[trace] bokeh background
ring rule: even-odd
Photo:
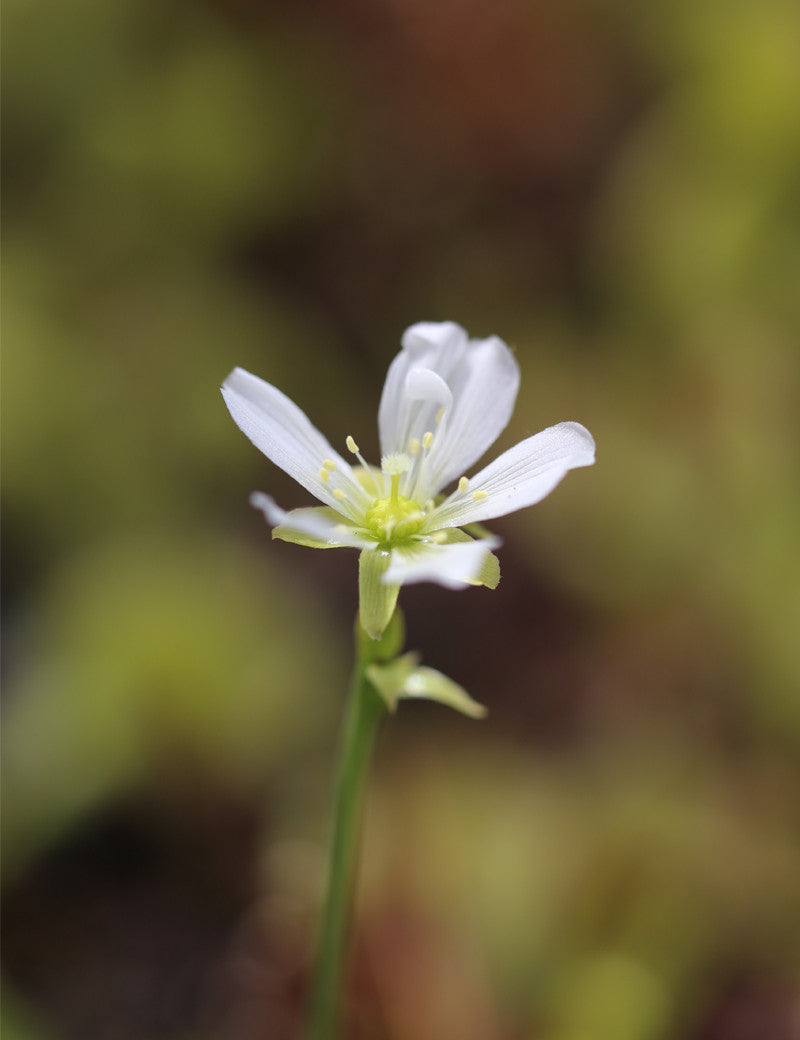
[[[4,1008],[6,1040],[289,1040],[299,1033],[322,869],[333,757],[350,657],[356,557],[273,543],[246,496],[260,487],[289,508],[308,496],[255,451],[229,420],[217,386],[239,363],[289,392],[338,446],[349,433],[376,459],[375,415],[384,371],[413,321],[455,319],[477,337],[497,333],[515,347],[524,376],[516,414],[498,448],[563,418],[583,421],[598,440],[597,467],[573,473],[543,505],[497,522],[504,579],[496,592],[415,587],[403,592],[409,644],[491,708],[481,724],[428,704],[404,705],[381,731],[367,813],[347,1036],[356,1040],[787,1040],[800,1036],[800,364],[800,10],[794,0],[499,0],[332,0],[326,4],[248,0],[5,0],[4,311]]]

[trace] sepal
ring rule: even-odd
[[[357,651],[359,658],[368,664],[374,662],[388,662],[398,657],[402,650],[405,640],[405,623],[403,614],[400,608],[396,607],[388,624],[377,640],[370,636],[365,630],[361,622],[360,616],[356,617],[355,628],[355,636],[357,644]]]
[[[387,570],[391,560],[391,553],[381,550],[362,550],[359,559],[359,616],[362,627],[373,640],[379,640],[387,627],[394,613],[400,588],[400,584],[389,584],[382,581],[382,577]]]

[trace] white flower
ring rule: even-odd
[[[425,580],[456,588],[475,583],[496,587],[500,568],[491,551],[500,541],[483,533],[475,538],[461,529],[539,502],[553,489],[570,469],[593,464],[595,447],[590,433],[577,422],[562,422],[520,442],[470,478],[465,475],[502,432],[512,413],[519,385],[519,368],[509,348],[497,337],[472,341],[457,323],[418,323],[404,332],[401,351],[389,367],[379,407],[378,422],[382,459],[380,468],[367,465],[351,435],[345,443],[357,466],[338,454],[297,405],[275,387],[237,367],[225,381],[221,392],[235,422],[256,447],[325,505],[284,512],[267,494],[255,493],[250,499],[274,527],[273,537],[317,548],[348,546],[361,549],[360,566],[361,618],[368,632],[377,639],[393,613],[400,585]],[[454,490],[443,496],[443,489],[457,480]]]

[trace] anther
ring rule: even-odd
[[[339,501],[345,500],[346,496],[345,492],[340,488],[336,488],[333,492],[333,496]]]
[[[479,501],[484,499],[488,497],[488,492],[482,490],[473,492],[472,497],[474,501]]]
[[[458,485],[458,491],[463,494],[467,492],[469,485],[469,481],[466,476],[462,476],[459,480]]]
[[[336,470],[338,464],[333,460],[329,459],[325,459],[323,462],[323,466],[328,470],[332,472]]]
[[[410,442],[409,448],[411,455],[415,456],[419,453],[420,449],[420,440],[415,437]]]
[[[319,472],[319,476],[322,481],[327,484],[330,480],[330,474],[329,470],[324,468],[320,468]]]
[[[424,433],[422,440],[422,446],[424,449],[428,449],[431,447],[433,440],[433,433],[429,431]]]
[[[379,483],[374,474],[360,453],[359,447],[352,436],[348,435],[346,439],[346,445],[349,451],[356,456],[360,464],[372,482],[377,491],[380,495],[381,488]]]
[[[435,423],[438,425],[442,420],[444,416],[445,412],[445,407],[441,406],[436,415],[435,419]]]
[[[432,543],[440,545],[446,543],[447,539],[447,534],[443,531],[437,531],[430,535],[429,539]]]

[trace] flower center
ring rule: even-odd
[[[365,525],[378,541],[382,543],[402,541],[416,534],[420,529],[425,518],[425,513],[418,503],[398,493],[401,474],[410,468],[410,460],[407,456],[399,454],[385,457],[382,462],[383,472],[390,477],[391,484],[389,497],[377,498],[365,513]]]
[[[404,540],[419,532],[426,514],[415,501],[397,495],[396,499],[386,498],[376,500],[365,514],[365,525],[378,541],[382,543]]]

